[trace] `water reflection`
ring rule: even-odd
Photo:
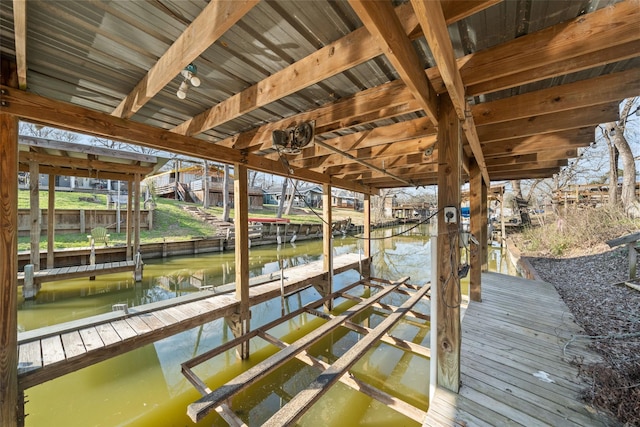
[[[187,405],[200,396],[179,371],[182,362],[220,345],[233,337],[225,322],[220,319],[27,390],[27,426],[178,426],[193,425],[186,415]],[[203,287],[220,287],[235,280],[234,253],[222,253],[146,261],[143,283],[134,283],[129,274],[98,276],[94,282],[82,279],[45,284],[35,301],[21,301],[17,319],[22,331],[111,311],[112,304],[125,302],[131,307],[199,291]],[[377,344],[352,368],[355,377],[402,398],[426,410],[428,390],[428,360],[385,344]],[[337,384],[298,422],[300,426],[418,425],[380,403],[342,384]],[[233,399],[233,407],[244,421],[253,426],[261,423],[316,377],[318,371],[295,359]],[[407,236],[372,241],[373,264],[372,276],[391,279],[411,275],[411,283],[422,284],[430,280],[430,247],[428,226],[420,226]],[[322,259],[322,242],[318,240],[251,249],[250,276],[274,273],[286,268]],[[235,350],[227,351],[194,370],[211,387],[222,384],[276,351],[275,347],[259,339],[252,339],[250,360],[240,361],[235,356]],[[310,349],[311,354],[330,364],[360,339],[361,335],[341,327]],[[286,342],[292,342],[327,321],[308,314],[302,314],[270,330],[271,334]],[[428,321],[408,318],[397,324],[391,332],[394,336],[425,346],[429,344]],[[282,310],[280,299],[253,306],[251,325],[258,327],[279,318]],[[320,296],[312,287],[286,299],[284,311],[289,313]],[[352,237],[334,239],[334,254],[362,251],[362,241]],[[384,310],[375,308],[357,317],[354,321],[372,329],[384,319]],[[359,272],[351,271],[336,276],[335,288],[340,288],[359,279]],[[214,412],[201,425],[223,426],[227,424]],[[400,306],[406,297],[393,294],[383,300],[387,304]],[[501,255],[489,256],[490,266],[502,268]],[[374,230],[374,237],[395,234],[400,229]],[[346,309],[353,301],[339,299],[336,304],[337,311]],[[352,292],[366,297],[369,289],[359,287]],[[428,303],[420,303],[415,309],[428,314]]]

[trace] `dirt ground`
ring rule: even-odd
[[[594,252],[592,247],[587,254],[573,256],[569,258],[550,258],[534,256],[525,256],[542,279],[554,285],[584,331],[584,336],[575,338],[590,341],[590,345],[603,357],[604,363],[596,365],[587,365],[575,360],[582,374],[591,384],[591,388],[584,390],[583,398],[592,405],[609,412],[627,426],[640,426],[640,291],[621,284],[628,276],[628,260],[626,248],[610,249],[604,245]]]

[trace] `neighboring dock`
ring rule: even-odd
[[[135,269],[135,261],[120,261],[90,265],[82,265],[41,270],[33,272],[33,280],[34,284],[39,284],[47,282],[87,277],[131,271],[132,273]],[[25,272],[18,272],[18,286],[24,285]]]
[[[156,341],[214,320],[234,315],[240,303],[232,293],[216,293],[215,290],[195,293],[184,297],[110,313],[22,333],[18,335],[19,354],[18,377],[19,385],[22,390],[127,352]],[[282,288],[286,294],[301,290],[325,279],[322,260],[285,270],[285,277],[282,282],[276,277],[272,282],[250,288],[250,306],[282,296]],[[345,254],[333,258],[334,275],[357,267],[368,260],[361,260],[359,254]]]
[[[578,377],[578,367],[571,363],[575,358],[583,363],[598,361],[600,356],[589,350],[585,342],[574,342],[564,348],[573,335],[582,332],[552,284],[493,273],[482,273],[482,303],[471,302],[462,321],[461,378],[462,385],[458,395],[438,386],[423,426],[493,426],[497,425],[520,426],[614,426],[619,424],[599,414],[579,399],[579,392],[588,385]]]

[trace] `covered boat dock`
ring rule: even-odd
[[[328,315],[332,308],[334,263],[331,234],[331,188],[335,187],[364,194],[364,240],[370,239],[371,198],[387,188],[438,185],[436,260],[431,270],[432,373],[443,398],[434,401],[433,413],[459,424],[446,410],[464,411],[471,406],[492,410],[526,401],[525,411],[538,400],[534,392],[513,397],[490,386],[467,393],[482,381],[468,372],[467,354],[497,354],[503,344],[496,330],[517,331],[510,314],[492,322],[485,314],[471,329],[461,328],[459,273],[462,269],[459,257],[461,184],[470,183],[471,232],[477,241],[470,258],[471,317],[476,307],[492,311],[492,292],[483,293],[483,272],[487,264],[487,191],[492,181],[552,177],[594,140],[594,126],[618,119],[620,100],[640,94],[640,0],[511,1],[489,0],[333,1],[317,0],[305,2],[240,0],[58,2],[14,0],[0,2],[0,324],[0,425],[15,426],[24,424],[17,330],[17,196],[19,163],[19,120],[233,165],[234,180],[236,291],[235,332],[238,338],[252,333],[249,279],[249,222],[248,171],[253,170],[320,184],[323,188],[323,277],[317,282]],[[504,423],[526,423],[532,419],[517,411],[500,413]],[[534,298],[517,306],[528,316],[535,316]],[[315,400],[306,392],[294,397],[298,409]],[[370,246],[365,244],[363,276],[369,277]],[[290,424],[292,419],[279,412],[272,425]],[[249,345],[243,340],[238,351],[242,359],[249,357]],[[348,363],[326,369],[335,379]],[[543,344],[533,340],[526,351],[540,353]],[[502,378],[511,369],[494,366]],[[207,396],[214,401],[220,392],[205,390]],[[546,292],[543,287],[533,287],[532,295]],[[467,415],[491,424],[484,415]],[[44,159],[34,159],[33,171]],[[514,395],[523,387],[508,387]],[[488,397],[469,399],[470,393]],[[565,370],[560,361],[548,361]]]

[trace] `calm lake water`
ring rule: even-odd
[[[181,363],[234,337],[221,319],[184,332],[27,390],[26,425],[30,427],[43,426],[188,426],[193,424],[186,414],[187,406],[199,398],[199,394],[180,372]],[[44,284],[35,301],[20,301],[18,316],[19,330],[24,331],[108,312],[115,303],[127,303],[130,307],[167,299],[197,291],[197,286],[218,286],[235,281],[234,252],[145,261],[144,282],[134,283],[129,273],[98,277],[93,281],[82,279]],[[382,343],[370,349],[351,371],[360,379],[426,410],[428,404],[429,360]],[[418,424],[360,393],[338,383],[298,422],[299,426],[414,426]],[[313,381],[318,374],[317,370],[295,359],[235,397],[231,406],[249,426],[259,426],[293,396]],[[430,280],[430,242],[428,225],[423,225],[402,236],[372,241],[373,264],[371,276],[390,279],[410,276],[412,284],[424,284]],[[271,246],[252,247],[250,273],[251,277],[322,259],[322,242],[318,240]],[[251,359],[241,362],[231,350],[197,367],[194,372],[213,389],[275,352],[277,348],[259,339],[251,339]],[[310,348],[310,353],[330,364],[359,340],[359,335],[344,328],[340,329]],[[293,342],[325,321],[305,313],[271,330],[271,334],[287,342]],[[394,336],[429,347],[429,322],[408,320],[399,322],[391,332]],[[251,326],[256,328],[281,316],[281,302],[277,299],[253,307]],[[286,309],[292,311],[320,296],[312,287],[288,298]],[[334,254],[361,252],[362,242],[354,238],[334,238]],[[489,255],[491,271],[507,272],[499,249],[493,248]],[[335,276],[335,289],[359,280],[359,272],[351,271]],[[374,327],[385,318],[372,309],[357,319]],[[214,412],[198,425],[223,426],[228,425]],[[375,230],[374,237],[391,236],[402,229]],[[340,298],[335,304],[338,311],[355,304]],[[429,305],[420,303],[416,308],[423,313],[429,313]],[[387,298],[385,302],[400,305],[402,301]],[[465,294],[467,286],[464,281],[461,289]]]

